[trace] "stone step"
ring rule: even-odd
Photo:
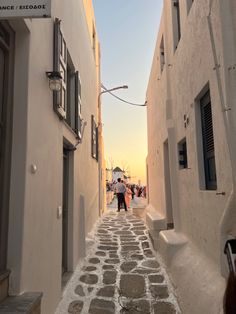
[[[10,271],[8,270],[6,270],[0,273],[0,302],[4,300],[6,297],[7,299],[8,294],[9,280]]]
[[[40,314],[41,312],[41,305],[42,293],[38,292],[34,292],[30,293],[31,292],[26,292],[21,295],[12,297],[7,297],[4,301],[0,303],[0,314],[20,314],[18,313],[25,314]]]

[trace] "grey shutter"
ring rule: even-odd
[[[174,0],[173,5],[174,3],[174,6],[176,9],[177,26],[178,36],[178,41],[180,40],[181,36],[181,27],[180,12],[180,7],[179,0]]]
[[[98,138],[99,132],[98,134],[99,131],[97,126],[96,129],[96,158],[98,162],[98,152],[99,154],[98,149],[98,144],[99,146]]]
[[[205,175],[206,189],[209,190],[215,190],[217,187],[216,169],[215,165],[215,161],[214,138],[213,131],[212,112],[211,105],[210,92],[209,91],[200,99],[201,109],[202,131],[203,145],[204,165],[205,171]]]
[[[96,124],[93,114],[91,117],[91,153],[93,158],[97,159],[97,137]]]
[[[54,110],[58,113],[60,117],[65,118],[66,118],[66,86],[67,72],[66,74],[67,68],[67,52],[66,43],[61,30],[61,21],[57,18],[55,19],[54,28],[54,71],[57,71],[61,73],[62,77],[62,88],[60,92],[53,92],[53,98]]]
[[[75,130],[77,135],[80,140],[82,139],[82,123],[81,106],[81,83],[79,73],[77,70],[75,73],[75,120],[76,126]]]

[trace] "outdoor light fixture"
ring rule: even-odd
[[[99,96],[102,94],[106,93],[109,92],[107,93],[120,89],[128,89],[128,86],[126,85],[116,87],[109,89],[105,88],[103,84],[102,83],[102,87],[104,90],[100,92]]]
[[[62,86],[62,77],[60,72],[56,71],[52,71],[50,72],[46,72],[46,74],[49,80],[49,88],[53,91],[59,92],[61,90]]]

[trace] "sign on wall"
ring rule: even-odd
[[[0,0],[0,19],[21,18],[35,18],[50,17],[51,15],[51,0]]]

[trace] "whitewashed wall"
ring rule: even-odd
[[[87,123],[82,144],[78,145],[77,150],[71,154],[69,209],[69,237],[68,262],[69,270],[74,270],[78,262],[85,254],[85,237],[92,227],[98,216],[98,165],[96,160],[91,157],[91,113],[97,118],[97,94],[98,88],[97,71],[87,22],[82,0],[70,0],[70,5],[65,1],[53,1],[52,19],[35,19],[18,22],[12,20],[11,24],[16,33],[16,52],[14,102],[13,154],[12,171],[9,232],[8,266],[11,270],[10,285],[10,294],[16,294],[26,291],[43,291],[42,314],[53,314],[61,296],[62,225],[62,219],[57,217],[57,208],[62,205],[63,140],[73,145],[77,142],[74,134],[58,117],[53,109],[52,93],[49,89],[45,72],[53,69],[53,18],[57,17],[62,20],[61,25],[69,51],[76,70],[80,71],[82,90],[82,116]],[[33,164],[37,166],[37,172],[33,175],[30,169]]]
[[[151,213],[151,227],[156,219],[167,218],[167,207],[166,198],[168,191],[165,186],[164,157],[164,143],[168,138],[169,146],[170,174],[172,205],[175,230],[161,231],[155,240],[165,259],[177,288],[184,313],[218,313],[222,306],[222,298],[225,284],[221,272],[223,267],[222,262],[222,244],[221,221],[227,206],[232,188],[232,167],[230,159],[218,82],[216,72],[216,66],[212,48],[215,44],[217,60],[219,64],[220,82],[223,88],[223,95],[225,99],[230,88],[227,74],[230,61],[226,57],[231,50],[231,63],[234,41],[230,38],[231,34],[223,26],[228,19],[235,21],[235,4],[231,1],[220,2],[216,0],[210,1],[194,1],[188,13],[189,1],[180,0],[181,32],[181,38],[175,51],[174,46],[174,35],[177,29],[173,27],[173,5],[171,0],[164,1],[163,13],[147,91],[148,111],[148,152],[149,200],[148,208]],[[202,170],[199,128],[200,123],[198,115],[198,97],[208,83],[211,95],[216,163],[217,181],[217,190],[211,191],[202,189]],[[188,161],[188,169],[179,170],[178,159],[178,142],[185,137],[187,141]],[[164,35],[166,64],[160,75],[159,49],[163,33]],[[208,16],[210,12],[214,39],[213,46],[208,24]],[[189,123],[186,129],[184,126],[184,115],[189,116]],[[235,216],[231,218],[235,220],[230,224],[236,226]],[[212,3],[211,12],[208,4]],[[225,191],[225,195],[217,194]],[[153,208],[158,215],[153,214]]]

